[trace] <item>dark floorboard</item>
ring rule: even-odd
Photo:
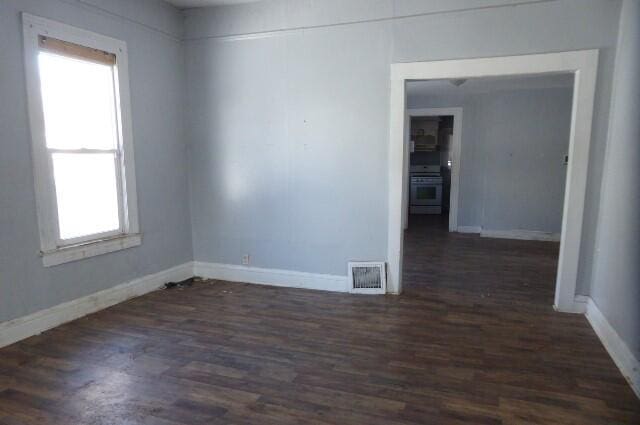
[[[0,424],[412,424],[640,424],[640,405],[583,316],[557,313],[551,309],[558,249],[555,243],[489,239],[446,232],[446,222],[433,217],[413,217],[405,246],[405,293],[401,296],[363,296],[212,281],[148,294],[62,326],[0,350]]]

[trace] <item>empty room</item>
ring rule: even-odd
[[[335,424],[344,425],[479,424],[640,425],[640,213],[640,4],[635,0],[0,0],[0,425],[65,424]]]

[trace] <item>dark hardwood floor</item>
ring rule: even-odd
[[[158,291],[102,311],[0,350],[0,424],[540,424],[640,424],[640,405],[583,316],[556,313],[551,309],[558,244],[478,238],[474,235],[449,234],[437,218],[413,218],[405,243],[405,293],[401,296],[363,296],[212,281],[204,281],[187,288]]]

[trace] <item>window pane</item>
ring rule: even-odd
[[[39,65],[45,126],[46,143],[48,148],[69,149],[89,148],[94,149],[115,149],[117,145],[113,67],[107,65],[80,60],[45,52],[39,52]]]
[[[116,181],[115,154],[55,153],[53,157],[53,164],[58,210],[58,215],[60,234],[60,239],[68,239],[100,233],[116,230],[120,227],[118,208],[118,191]]]

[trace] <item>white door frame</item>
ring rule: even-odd
[[[461,148],[461,135],[463,108],[459,107],[450,107],[446,108],[417,108],[407,109],[406,125],[410,126],[411,117],[454,116],[451,152],[452,169],[451,167],[451,180],[449,210],[449,232],[457,231],[457,223],[459,199],[459,183]],[[409,166],[410,154],[408,146],[410,142],[409,132],[410,128],[405,128],[405,142],[407,145],[405,152],[404,178],[407,183],[409,182]],[[403,229],[407,229],[408,224],[409,206],[409,195],[406,190],[403,196]]]
[[[580,309],[575,300],[586,188],[592,120],[598,60],[598,50],[588,50],[541,54],[392,64],[391,69],[389,163],[389,178],[387,260],[389,265],[387,286],[390,293],[400,293],[402,289],[401,275],[403,251],[403,197],[406,190],[406,176],[404,172],[406,158],[404,138],[406,115],[406,82],[413,80],[446,79],[554,73],[574,73],[574,85],[567,176],[564,201],[561,240],[557,274],[554,306],[558,311],[576,312]]]

